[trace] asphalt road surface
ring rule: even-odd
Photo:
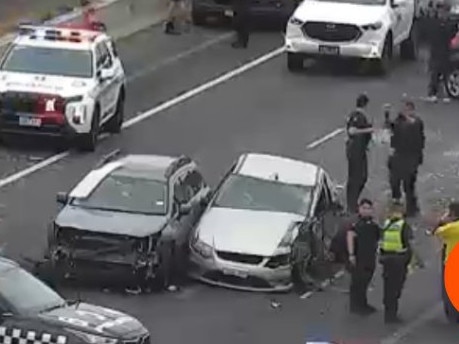
[[[139,34],[118,44],[130,77],[127,112],[131,119],[150,108],[143,121],[133,123],[118,136],[106,138],[95,154],[66,153],[55,158],[55,163],[44,159],[56,154],[49,147],[37,150],[27,147],[18,148],[13,144],[2,150],[0,168],[3,177],[13,174],[13,178],[0,180],[0,215],[3,219],[0,239],[11,256],[39,257],[44,247],[47,225],[58,210],[54,201],[56,192],[68,190],[105,154],[119,147],[128,153],[188,154],[199,162],[209,182],[213,185],[239,154],[248,151],[270,152],[299,158],[319,163],[342,185],[345,181],[344,138],[340,130],[357,94],[366,90],[371,98],[371,110],[375,123],[382,125],[382,105],[388,101],[397,105],[403,92],[416,97],[424,95],[426,78],[422,64],[395,64],[393,73],[385,79],[361,76],[353,72],[337,73],[323,67],[313,67],[308,72],[292,75],[286,69],[285,57],[277,51],[269,53],[281,45],[282,37],[277,33],[259,33],[254,35],[248,50],[234,50],[229,47],[228,33],[197,29],[192,34],[175,37],[163,37],[157,28]],[[381,312],[366,319],[350,316],[347,311],[346,275],[322,292],[300,296],[293,293],[277,295],[238,292],[192,284],[180,293],[132,296],[83,290],[82,295],[85,300],[124,310],[140,318],[151,331],[155,344],[261,343],[303,343],[315,336],[347,340],[351,343],[422,344],[438,343],[457,344],[459,328],[447,324],[439,307],[440,302],[438,244],[424,235],[423,221],[417,221],[417,237],[428,267],[410,274],[403,297],[401,313],[407,322],[399,327],[384,326]],[[432,105],[419,102],[418,109],[425,122],[428,137],[426,154],[418,185],[423,211],[428,214],[444,198],[458,196],[458,172],[459,138],[456,133],[458,105],[453,103]],[[371,150],[370,180],[365,193],[377,200],[380,209],[388,199],[385,167],[386,147],[374,145]],[[378,270],[369,299],[379,308],[381,303],[381,278]],[[43,169],[26,176],[17,173],[41,161]],[[280,303],[280,307],[271,307],[273,298]],[[75,291],[67,291],[68,297],[75,297]],[[265,62],[256,59],[264,55]]]

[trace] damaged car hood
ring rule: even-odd
[[[87,209],[71,206],[66,206],[59,214],[54,223],[60,227],[68,227],[95,232],[102,233],[133,236],[134,237],[143,237],[154,234],[160,231],[167,225],[167,216],[138,214],[101,210]]]

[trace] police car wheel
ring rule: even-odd
[[[124,118],[124,97],[121,93],[118,99],[116,108],[115,112],[113,116],[108,122],[106,127],[108,132],[113,133],[120,133],[121,131]]]
[[[93,115],[92,120],[91,128],[89,133],[83,134],[78,138],[78,144],[77,142],[78,148],[82,151],[86,151],[91,152],[95,151],[97,145],[99,132],[99,110],[100,109],[96,108]]]
[[[447,93],[450,98],[459,99],[459,69],[456,69],[449,73],[445,79],[445,89]]]

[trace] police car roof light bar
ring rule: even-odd
[[[59,41],[78,42],[82,42],[84,39],[88,41],[93,41],[98,34],[97,32],[86,30],[77,30],[69,28],[58,28],[42,26],[26,25],[21,25],[19,28],[19,36],[28,36],[32,39],[38,38],[38,37],[49,40]]]

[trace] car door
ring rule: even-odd
[[[318,254],[318,259],[322,259],[326,258],[332,239],[338,229],[338,223],[334,206],[333,198],[329,183],[326,177],[323,174],[320,186],[320,190],[318,200],[314,212],[314,216],[317,221],[316,227],[314,231],[318,241],[318,245],[316,254]]]
[[[99,43],[96,47],[96,74],[98,78],[99,82],[99,101],[101,105],[101,112],[102,122],[103,124],[114,111],[116,106],[117,90],[117,78],[101,79],[101,74],[103,69],[113,70],[114,74],[116,68],[113,57],[105,41]]]

